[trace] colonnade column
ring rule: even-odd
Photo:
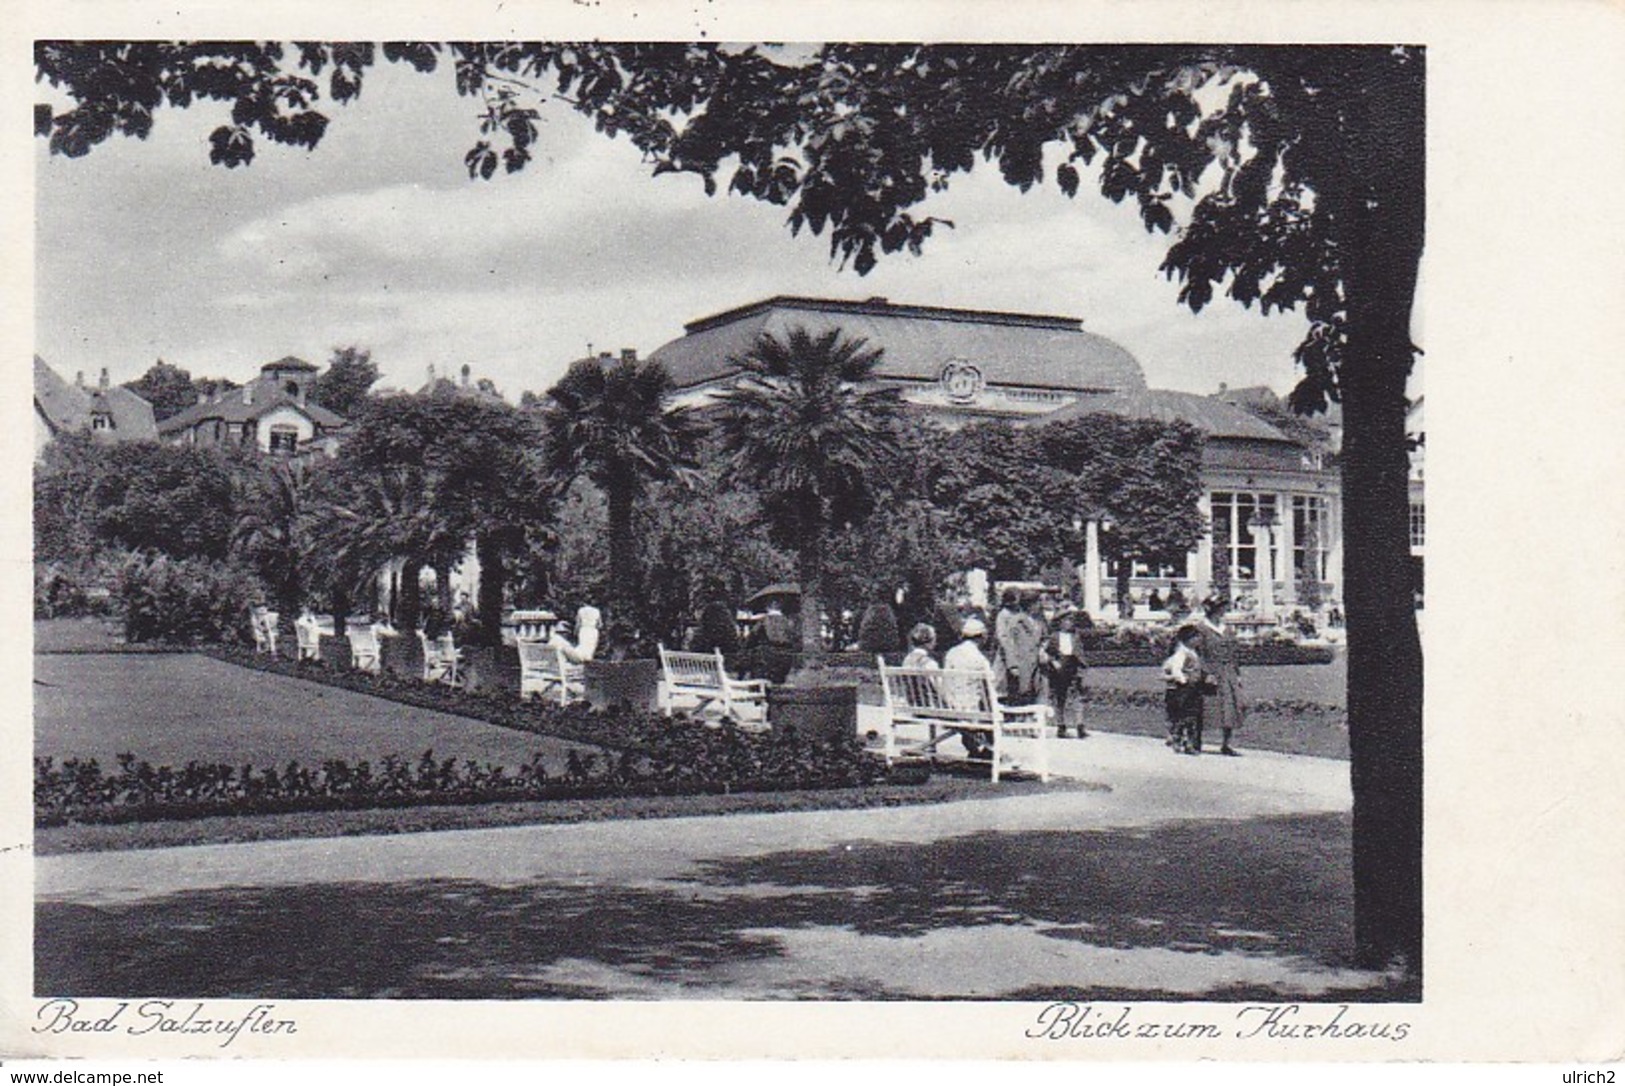
[[[1274,587],[1274,566],[1273,541],[1274,531],[1270,527],[1254,523],[1249,529],[1253,537],[1255,558],[1255,571],[1257,579],[1257,613],[1260,618],[1267,620],[1275,618]]]
[[[1098,621],[1103,617],[1101,613],[1101,558],[1099,536],[1099,521],[1090,518],[1085,525],[1085,558],[1079,575],[1082,579],[1085,613],[1094,621]]]
[[[1290,608],[1297,604],[1295,549],[1296,545],[1293,497],[1290,493],[1277,494],[1279,528],[1276,533],[1278,549],[1276,569],[1280,571],[1279,577],[1284,583],[1281,599],[1283,606]]]
[[[1191,603],[1194,608],[1209,595],[1211,588],[1213,561],[1213,533],[1211,492],[1204,487],[1198,500],[1198,510],[1206,526],[1198,541],[1194,560],[1196,565],[1191,577],[1195,583]]]

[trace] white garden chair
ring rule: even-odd
[[[297,643],[297,660],[313,662],[320,660],[320,640],[324,633],[313,616],[301,616],[295,623],[295,628]]]
[[[516,643],[520,660],[520,695],[523,700],[534,694],[549,698],[556,691],[559,705],[568,705],[572,695],[584,697],[584,666],[570,662],[562,649],[539,640],[519,639]]]
[[[348,627],[346,632],[351,648],[352,664],[355,669],[374,674],[381,673],[381,654],[379,640],[379,628],[375,623]]]
[[[456,648],[452,636],[448,634],[432,642],[422,630],[417,632],[423,655],[422,681],[457,686],[462,682],[460,665],[462,661],[461,651]]]

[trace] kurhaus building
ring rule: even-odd
[[[859,302],[777,296],[687,323],[685,335],[651,354],[670,372],[680,404],[701,405],[739,376],[730,359],[743,355],[763,333],[782,336],[797,326],[815,335],[837,328],[885,351],[878,379],[902,389],[904,403],[943,426],[956,427],[976,420],[997,419],[1028,425],[1098,413],[1189,423],[1204,434],[1202,510],[1211,528],[1180,567],[1136,570],[1133,585],[1139,595],[1178,584],[1183,592],[1205,593],[1212,583],[1216,560],[1228,560],[1232,593],[1256,607],[1294,606],[1310,579],[1317,580],[1321,600],[1340,598],[1342,532],[1338,474],[1326,459],[1336,448],[1336,431],[1293,418],[1289,426],[1265,420],[1280,404],[1268,390],[1254,389],[1209,396],[1148,388],[1139,362],[1119,344],[1084,330],[1078,318],[894,304],[881,297]],[[1085,581],[1085,598],[1109,597],[1112,571],[1101,561],[1093,588]]]

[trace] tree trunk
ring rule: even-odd
[[[420,577],[423,566],[422,560],[413,559],[406,562],[401,571],[398,598],[396,606],[396,625],[402,632],[409,633],[418,627],[421,614],[421,581]]]
[[[1119,559],[1115,586],[1117,597],[1117,608],[1120,618],[1128,620],[1133,618],[1134,608],[1132,597],[1131,581],[1133,564],[1131,559],[1125,558]]]
[[[798,576],[801,593],[800,609],[801,649],[807,658],[816,661],[821,660],[824,654],[822,631],[822,588],[825,540],[822,531],[816,530],[809,533],[798,554]]]
[[[633,494],[629,488],[617,487],[606,493],[610,584],[609,619],[623,631],[641,628],[640,617],[637,542],[633,529]]]
[[[334,587],[331,593],[331,605],[334,630],[334,637],[344,637],[347,631],[349,616],[351,612],[352,601],[349,589],[344,587]],[[342,575],[338,580],[343,581]]]
[[[476,540],[476,551],[480,567],[479,591],[477,605],[480,643],[489,646],[501,645],[501,627],[506,578],[503,549],[495,533],[481,533]]]
[[[1382,969],[1398,958],[1417,979],[1422,971],[1422,656],[1414,609],[1408,527],[1407,382],[1413,359],[1410,329],[1424,227],[1424,112],[1420,61],[1402,73],[1368,53],[1347,97],[1347,188],[1342,194],[1342,268],[1348,307],[1347,344],[1338,376],[1343,405],[1344,590],[1348,636],[1348,698],[1353,814],[1356,964]]]

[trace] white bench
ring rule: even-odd
[[[559,705],[567,705],[572,695],[584,697],[584,666],[570,662],[561,648],[550,647],[546,641],[522,638],[516,641],[520,663],[520,695],[523,700],[534,694],[548,697],[556,690]]]
[[[889,667],[883,659],[878,660],[883,689],[885,754],[889,764],[902,754],[925,755],[935,759],[939,743],[968,732],[986,733],[991,742],[991,778],[997,783],[1006,756],[1015,761],[1009,740],[1018,740],[1033,754],[1030,765],[1042,781],[1049,780],[1049,729],[1052,710],[1048,705],[1005,706],[1000,703],[991,672],[963,670]]]
[[[669,651],[662,645],[659,649],[663,678],[664,712],[669,716],[674,711],[678,697],[694,699],[696,711],[702,714],[713,705],[720,706],[722,715],[745,723],[747,709],[754,723],[766,723],[767,682],[763,680],[745,680],[733,678],[727,674],[722,653],[718,649],[711,654]]]

